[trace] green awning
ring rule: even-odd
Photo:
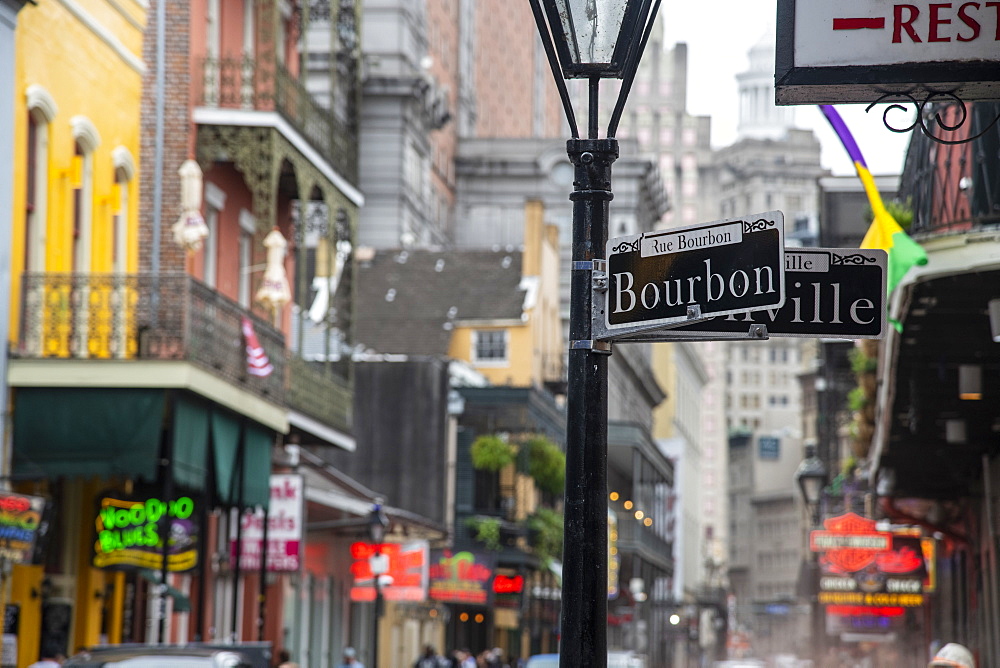
[[[274,441],[274,432],[250,420],[242,420],[238,416],[216,409],[211,415],[213,460],[215,471],[216,491],[221,502],[228,505],[247,507],[268,505],[270,484],[271,456],[271,446]],[[242,472],[242,490],[240,476]]]
[[[20,478],[55,478],[60,476],[107,477],[117,475],[140,477],[148,481],[157,480],[161,428],[163,420],[165,392],[156,389],[80,388],[44,388],[22,387],[15,390],[13,425],[13,473]]]
[[[207,406],[184,395],[179,395],[175,401],[173,427],[174,432],[172,460],[172,471],[174,483],[198,491],[204,490],[207,470],[207,459],[209,431],[209,412]]]
[[[159,479],[160,443],[168,393],[161,389],[74,388],[19,388],[15,390],[13,429],[13,477],[27,479],[70,477],[137,477],[153,483]],[[186,393],[176,392],[173,410],[172,476],[174,484],[195,491],[207,490],[213,482],[218,501],[225,505],[248,507],[268,505],[271,450],[275,432],[257,423]],[[208,481],[210,455],[215,480]]]
[[[240,434],[240,425],[236,416],[222,411],[213,411],[211,418],[213,463],[214,461],[216,490],[219,498],[223,503],[231,505],[235,504],[238,492],[238,480],[234,480],[237,463],[237,454],[239,450]]]
[[[243,500],[245,506],[258,506],[267,507],[270,495],[271,448],[274,441],[274,432],[262,427],[255,423],[248,422],[244,434],[244,487]]]

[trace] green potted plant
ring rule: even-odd
[[[497,472],[515,461],[517,450],[515,446],[509,443],[503,438],[497,435],[482,435],[475,439],[471,445],[470,450],[473,467],[478,470]]]

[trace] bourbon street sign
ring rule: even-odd
[[[777,104],[872,103],[885,94],[903,94],[920,102],[933,93],[950,93],[963,100],[1000,99],[1000,4],[995,1],[879,0],[778,0],[775,85]]]
[[[752,325],[764,325],[768,336],[862,339],[878,339],[884,336],[886,325],[886,276],[887,256],[886,251],[848,248],[787,248],[785,252],[785,272],[786,302],[781,308],[731,315],[665,331],[665,339],[688,336],[694,333],[748,333]]]
[[[636,331],[637,326],[647,329],[672,327],[696,318],[727,315],[768,308],[778,308],[784,303],[783,242],[783,215],[778,210],[762,214],[612,239],[607,243],[607,298],[604,304],[604,324],[613,337],[615,331]]]

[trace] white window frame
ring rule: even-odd
[[[46,260],[47,210],[50,127],[58,112],[57,106],[49,91],[35,83],[26,89],[27,108],[35,124],[35,141],[34,152],[35,160],[34,191],[33,195],[34,207],[30,221],[26,221],[29,237],[24,241],[27,245],[25,272],[38,272],[45,271]]]
[[[129,195],[130,186],[135,175],[135,162],[130,151],[125,146],[118,146],[112,152],[112,160],[115,171],[115,182],[119,187],[119,200],[116,204],[117,210],[114,221],[115,233],[113,264],[113,272],[117,274],[127,273],[128,225],[130,200]]]
[[[220,213],[225,209],[226,193],[213,183],[205,181],[204,185],[205,221],[209,232],[204,241],[204,281],[209,287],[216,288],[218,279],[218,230]]]
[[[491,366],[496,367],[506,366],[509,364],[510,350],[510,332],[506,329],[484,329],[472,331],[470,359],[477,365],[487,367]],[[480,358],[479,353],[480,335],[490,335],[501,334],[503,337],[503,358],[492,357]]]
[[[239,272],[237,292],[238,296],[238,302],[244,309],[249,309],[251,305],[250,296],[251,291],[252,253],[252,239],[256,227],[255,216],[245,209],[241,209],[239,216]]]

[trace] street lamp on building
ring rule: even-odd
[[[382,614],[382,602],[381,579],[388,570],[388,556],[381,553],[381,547],[389,521],[382,510],[381,499],[377,499],[369,515],[368,528],[374,551],[369,563],[372,575],[375,598],[372,629],[372,657],[371,664],[374,668],[378,668],[379,630],[379,621]]]
[[[800,490],[803,500],[810,512],[812,526],[819,525],[819,514],[822,491],[826,484],[828,475],[826,467],[822,460],[816,456],[816,444],[806,444],[805,449],[805,458],[800,464],[795,473],[795,478]]]
[[[567,449],[560,666],[573,668],[606,667],[607,655],[607,377],[610,343],[592,337],[592,290],[596,270],[603,273],[611,191],[611,166],[620,153],[615,134],[643,51],[661,0],[529,0],[571,131],[566,150],[574,166],[573,219],[567,401]],[[588,138],[581,139],[565,79],[582,78],[589,80]],[[605,140],[598,137],[600,79],[622,78],[618,98],[610,119]]]

